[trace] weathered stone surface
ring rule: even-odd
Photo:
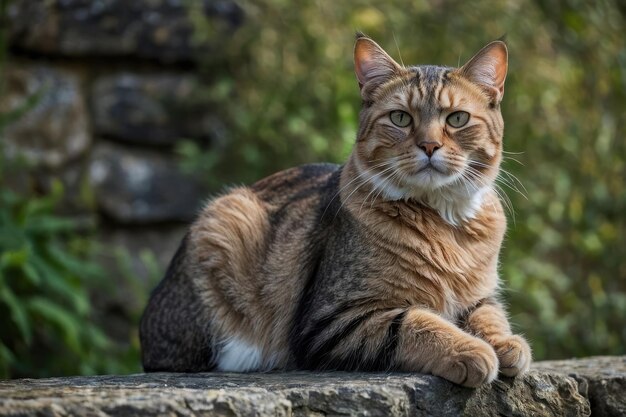
[[[626,416],[626,356],[620,357],[605,356],[590,358],[583,360],[567,360],[539,362],[535,365],[535,369],[556,374],[571,376],[578,381],[581,393],[587,397],[590,401],[594,416]]]
[[[177,168],[176,163],[165,155],[145,150],[140,150],[101,142],[92,153],[89,173],[98,209],[114,220],[123,223],[147,223],[171,221],[189,221],[197,212],[204,194],[199,184],[192,178],[185,175]]]
[[[207,103],[202,102],[195,97],[195,92],[201,87],[196,77],[190,75],[168,74],[144,74],[122,73],[99,77],[94,84],[91,96],[94,130],[96,134],[143,145],[169,145],[182,137],[200,139],[209,139],[218,136],[223,128],[221,123],[211,116]]]
[[[204,0],[196,2],[181,0],[55,0],[48,1],[34,0],[21,0],[12,3],[9,9],[10,43],[17,48],[42,53],[75,56],[135,56],[166,61],[189,61],[218,48],[212,47],[224,39],[226,33],[239,25],[243,19],[242,9],[232,0]],[[216,38],[198,45],[193,38],[194,28],[190,13],[201,13],[213,19]],[[194,5],[193,11],[188,7]]]
[[[84,99],[81,92],[79,78],[71,72],[41,65],[8,66],[5,73],[7,90],[0,98],[0,113],[6,114],[13,112],[20,115],[6,127],[3,133],[6,140],[6,151],[9,155],[22,154],[34,165],[56,168],[81,155],[90,144],[90,137]]]
[[[34,414],[41,415],[158,415],[295,416],[353,415],[358,416],[495,416],[588,416],[590,412],[587,400],[578,393],[578,387],[575,380],[566,376],[541,373],[535,371],[519,379],[498,381],[476,390],[460,387],[436,377],[413,374],[303,373],[236,374],[220,373],[194,374],[167,374],[163,373],[142,375],[59,378],[36,380],[20,380],[0,382],[0,415]]]

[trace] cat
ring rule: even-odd
[[[139,326],[144,370],[181,372],[298,370],[395,371],[430,373],[469,388],[493,381],[499,373],[513,377],[528,370],[532,351],[522,336],[512,334],[503,305],[498,300],[498,257],[506,226],[506,217],[493,185],[502,159],[503,120],[500,109],[508,63],[508,49],[503,41],[492,41],[460,68],[433,66],[402,67],[371,39],[358,33],[354,51],[355,70],[363,103],[354,151],[344,165],[312,164],[281,171],[248,187],[235,188],[209,202],[191,226],[161,282],[153,292]]]

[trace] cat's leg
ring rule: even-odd
[[[526,372],[529,368],[532,356],[530,347],[524,338],[518,335],[512,334],[506,314],[501,304],[493,298],[489,298],[480,303],[474,310],[470,312],[465,321],[465,328],[471,333],[481,338],[489,343],[495,350],[498,356],[500,364],[500,372],[507,376],[514,376]]]
[[[497,377],[498,360],[492,347],[479,338],[474,337],[432,312],[424,309],[414,308],[408,310],[399,332],[399,348],[395,358],[397,368],[408,371],[415,370],[432,373],[464,386],[475,387],[491,382]]]
[[[495,380],[498,370],[498,359],[492,347],[484,341],[467,333],[429,310],[414,307],[405,309],[387,309],[362,312],[345,311],[335,317],[330,314],[314,322],[303,335],[296,346],[300,351],[295,353],[301,366],[310,369],[363,370],[370,371],[391,370],[430,373],[468,387],[476,387]]]
[[[208,314],[207,325],[211,329],[215,367],[221,371],[241,372],[272,369],[273,361],[262,353],[272,351],[267,341],[261,340],[263,335],[268,333],[269,316],[264,296],[261,269],[264,258],[266,241],[270,228],[267,212],[263,202],[248,188],[243,187],[232,190],[227,194],[214,200],[204,208],[190,230],[190,262],[193,273],[191,277],[194,289]]]
[[[142,363],[146,372],[162,371],[171,372],[192,372],[211,371],[214,367],[213,337],[208,326],[209,317],[203,306],[202,301],[192,286],[185,267],[188,262],[188,238],[186,237],[182,242],[168,268],[164,279],[152,293],[140,323],[139,334],[141,342]]]

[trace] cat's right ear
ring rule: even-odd
[[[363,86],[368,85],[374,88],[382,84],[400,72],[401,68],[381,47],[372,40],[362,35],[357,35],[357,38],[354,50],[354,55],[355,71],[362,94],[364,93]]]
[[[462,67],[458,70],[468,79],[481,87],[488,95],[494,103],[500,103],[503,97],[504,91],[504,85],[508,67],[508,51],[505,43],[501,40],[497,40],[492,42],[483,48]]]

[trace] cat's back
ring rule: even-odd
[[[253,184],[250,188],[261,200],[275,208],[280,208],[289,205],[296,205],[304,201],[309,201],[316,198],[322,199],[330,192],[335,191],[339,181],[340,166],[335,164],[325,163],[317,163],[303,165],[278,172],[259,181]]]
[[[339,165],[321,163],[303,165],[278,172],[249,186],[235,188],[207,204],[192,226],[189,235],[194,262],[201,263],[208,259],[213,264],[218,252],[227,255],[229,266],[238,265],[232,273],[238,276],[256,276],[260,267],[267,268],[273,257],[268,256],[268,252],[277,251],[284,253],[293,251],[293,257],[297,258],[301,249],[321,227],[321,220],[324,210],[337,194],[337,190],[341,169]]]
[[[194,261],[200,263],[207,259],[214,261],[216,252],[225,253],[239,266],[233,273],[239,276],[247,276],[256,275],[259,266],[267,267],[268,252],[277,247],[288,248],[300,247],[307,241],[311,232],[319,228],[323,210],[336,195],[341,168],[333,164],[321,163],[303,165],[278,172],[251,185],[232,189],[228,193],[213,200],[206,205],[190,229],[191,252],[195,255]],[[228,264],[234,265],[232,260]]]

